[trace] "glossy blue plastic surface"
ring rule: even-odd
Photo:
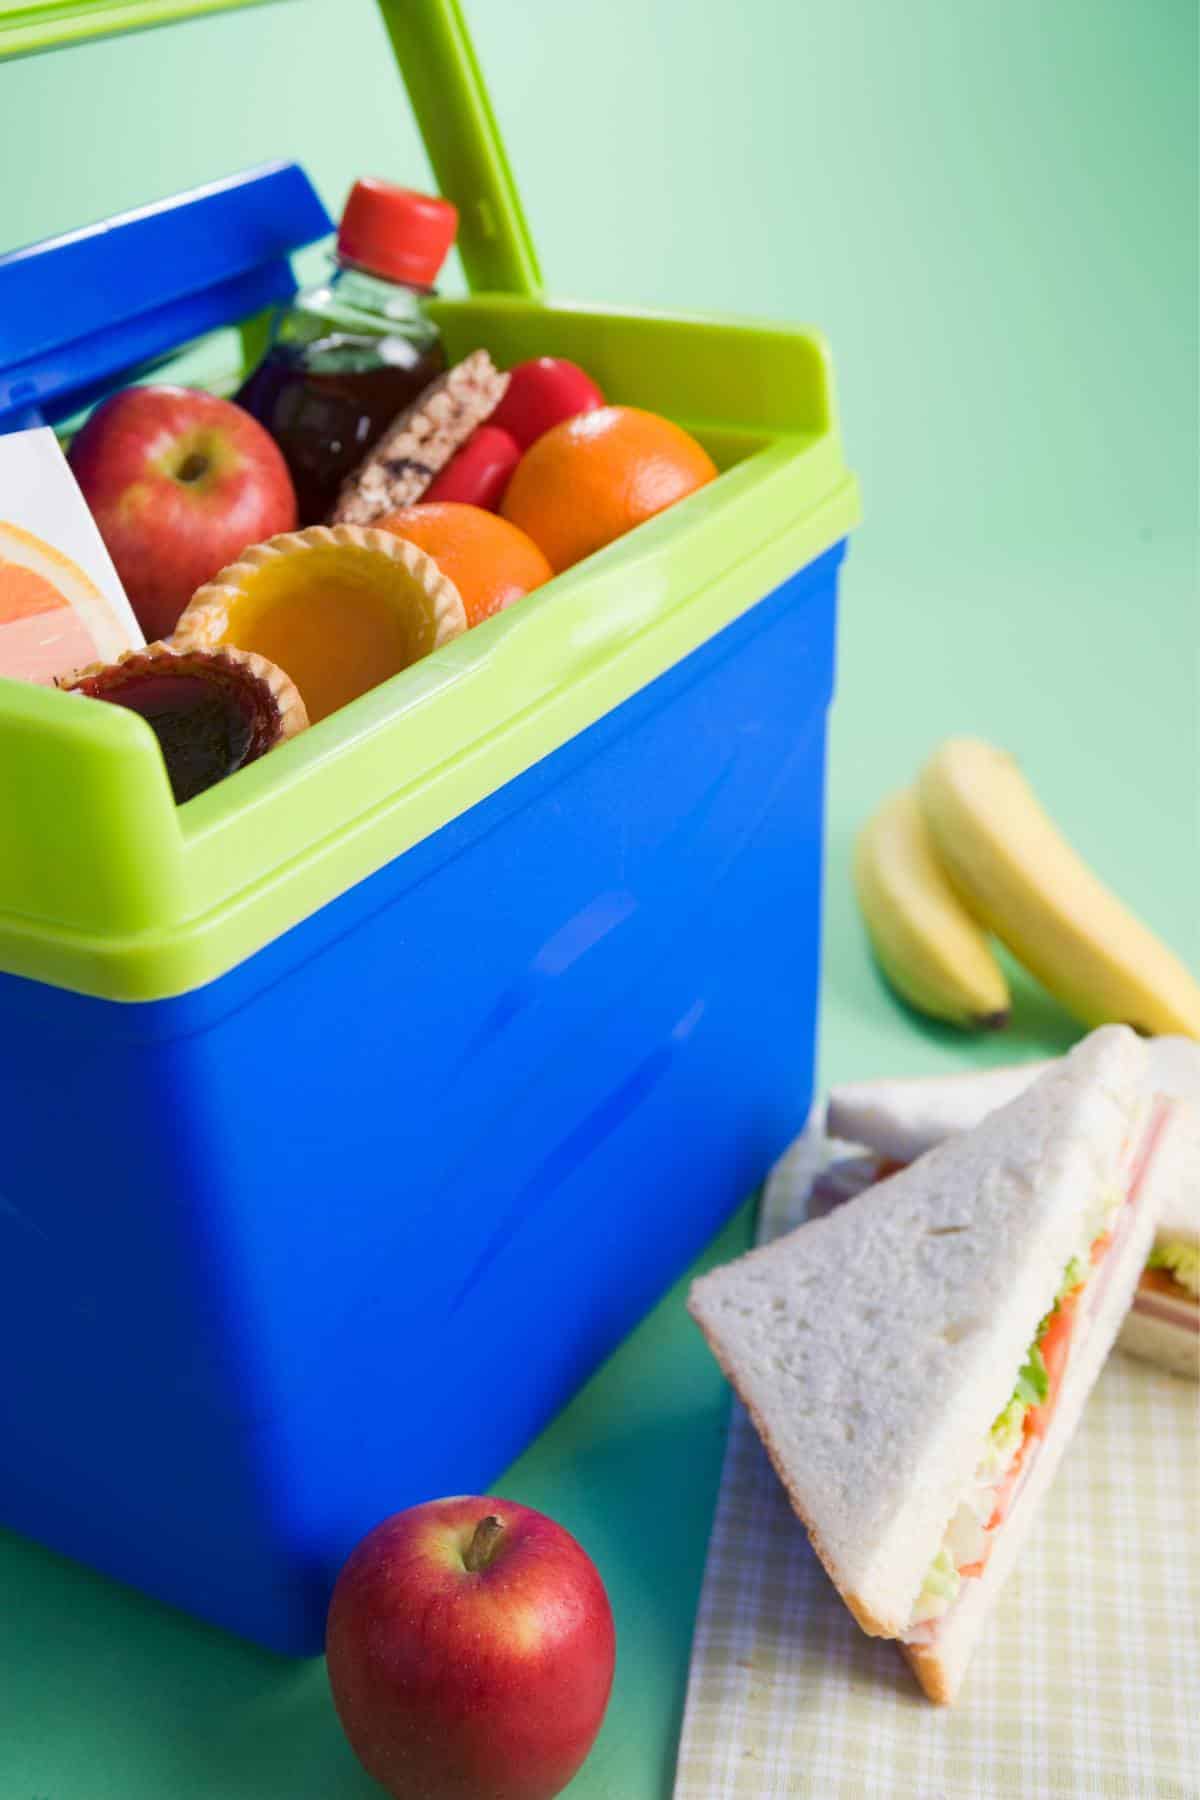
[[[214,329],[239,323],[263,308],[288,299],[296,289],[288,254],[330,233],[333,225],[306,174],[295,164],[281,163],[250,171],[60,237],[0,255],[0,432],[60,420],[105,391],[117,378]]]
[[[220,981],[179,999],[127,1006],[0,977],[0,1103],[5,1151],[0,1206],[1,1519],[6,1524],[262,1643],[297,1654],[318,1651],[332,1578],[354,1540],[387,1512],[438,1494],[486,1490],[756,1184],[805,1117],[810,1100],[818,967],[826,710],[832,681],[838,545],[639,695]]]

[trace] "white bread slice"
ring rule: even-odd
[[[1177,1114],[1177,1131],[1171,1146],[1171,1175],[1169,1188],[1164,1192],[1157,1209],[1158,1219],[1157,1241],[1172,1241],[1200,1245],[1200,1155],[1195,1148],[1200,1138],[1200,1042],[1180,1037],[1166,1037],[1149,1042],[1150,1084],[1158,1093],[1184,1102],[1188,1112]],[[1164,1156],[1156,1159],[1165,1173],[1168,1159]],[[1188,1137],[1185,1145],[1182,1138],[1185,1116]],[[1173,1164],[1178,1156],[1178,1170]]]
[[[1200,1302],[1180,1289],[1178,1299],[1154,1291],[1149,1271],[1135,1291],[1132,1306],[1122,1326],[1117,1343],[1125,1353],[1153,1363],[1171,1373],[1200,1381]],[[1156,1150],[1152,1173],[1152,1206],[1158,1221],[1156,1238],[1196,1242],[1200,1222],[1200,1107],[1182,1100],[1175,1105]]]
[[[1200,1087],[1199,1083],[1194,1098],[1177,1099],[1156,1145],[1151,1182],[1157,1239],[1170,1238],[1194,1243],[1200,1240]]]
[[[917,1593],[978,1459],[991,1424],[1010,1397],[1019,1366],[1078,1246],[1081,1218],[1101,1187],[1119,1180],[1124,1146],[1141,1110],[1146,1048],[1125,1026],[1097,1030],[1031,1088],[968,1134],[950,1139],[880,1187],[692,1284],[688,1307],[751,1416],[819,1556],[859,1623],[872,1635],[901,1636]]]
[[[828,1097],[825,1127],[827,1136],[860,1145],[898,1163],[909,1163],[948,1137],[974,1129],[986,1116],[1022,1093],[1054,1064],[1043,1061],[940,1076],[883,1079],[833,1086]]]
[[[836,1086],[830,1090],[826,1118],[827,1135],[858,1144],[894,1162],[909,1163],[952,1135],[974,1129],[989,1114],[1021,1092],[1056,1064],[1037,1062],[938,1077],[888,1079]],[[1179,1035],[1147,1040],[1147,1091],[1200,1106],[1200,1042]],[[1179,1190],[1160,1211],[1160,1237],[1200,1244],[1200,1189]]]
[[[1028,1478],[999,1530],[982,1577],[964,1583],[959,1602],[942,1622],[932,1646],[901,1645],[927,1697],[943,1705],[955,1699],[980,1632],[1004,1582],[1014,1566],[1045,1494],[1069,1443],[1083,1407],[1125,1317],[1150,1246],[1155,1220],[1154,1200],[1148,1190],[1139,1194],[1124,1241],[1112,1247],[1113,1267],[1101,1264],[1097,1274],[1107,1277],[1103,1293],[1078,1342],[1073,1342],[1057,1406],[1045,1439],[1038,1445]]]
[[[1054,1063],[1034,1063],[941,1077],[870,1081],[831,1088],[825,1125],[829,1135],[862,1145],[890,1161],[909,1163],[949,1136],[970,1129]],[[1196,1344],[1200,1306],[1169,1319],[1161,1305],[1148,1311],[1136,1298],[1117,1339],[1121,1350],[1178,1374],[1200,1380],[1200,1350]],[[1149,1039],[1146,1089],[1200,1110],[1200,1042],[1179,1035]],[[1200,1170],[1194,1170],[1191,1180],[1175,1183],[1159,1204],[1156,1241],[1200,1245]],[[867,1171],[847,1163],[839,1180],[836,1164],[820,1185],[823,1199],[842,1198],[856,1180],[860,1191]]]

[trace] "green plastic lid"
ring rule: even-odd
[[[549,303],[457,0],[383,0],[382,7],[442,192],[459,207],[461,254],[473,295],[434,307],[452,361],[483,344],[502,367],[547,353],[579,361],[614,403],[634,404],[672,417],[702,440],[723,471],[720,479],[182,807],[175,807],[154,732],[137,714],[50,689],[0,680],[0,970],[127,1002],[187,992],[219,976],[558,747],[687,655],[846,533],[858,518],[858,490],[842,459],[827,346],[815,330]],[[209,4],[32,6],[0,18],[0,52],[37,48],[92,32],[221,9]]]

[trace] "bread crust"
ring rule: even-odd
[[[950,1680],[949,1674],[938,1652],[931,1647],[900,1643],[900,1648],[927,1698],[936,1704],[950,1705],[955,1697],[955,1689]]]
[[[907,1621],[876,1615],[858,1593],[849,1590],[840,1582],[835,1564],[823,1545],[820,1534],[788,1473],[786,1465],[763,1418],[743,1390],[733,1369],[723,1355],[718,1341],[710,1331],[689,1297],[688,1310],[700,1329],[714,1359],[746,1410],[786,1493],[793,1510],[804,1526],[813,1549],[830,1579],[862,1630],[870,1636],[896,1638]]]

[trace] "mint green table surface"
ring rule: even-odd
[[[868,961],[846,879],[851,835],[867,809],[947,732],[973,731],[1014,748],[1079,847],[1194,966],[1200,959],[1197,775],[1197,607],[1192,574],[1195,485],[1196,14],[1187,0],[1142,9],[1116,0],[1016,0],[1001,10],[968,0],[860,0],[851,8],[750,0],[701,30],[690,0],[473,0],[472,21],[545,266],[562,293],[814,319],[832,336],[850,454],[863,480],[868,518],[848,561],[831,753],[822,1080],[947,1068],[1061,1049],[1076,1030],[1052,1003],[1021,986],[1012,1031],[983,1043],[919,1024],[891,1001]],[[300,155],[335,209],[354,174],[370,170],[419,181],[422,168],[370,0],[294,1],[0,67],[0,247],[17,243],[275,155]],[[366,1800],[374,1792],[342,1744],[319,1664],[293,1666],[238,1644],[28,1544],[0,1534],[0,1800]],[[602,1567],[618,1620],[620,1668],[599,1745],[570,1792],[581,1800],[655,1800],[669,1791],[692,1619],[722,1445],[726,1398],[675,1290],[499,1486],[574,1529]],[[726,1258],[748,1242],[744,1208],[709,1254]]]

